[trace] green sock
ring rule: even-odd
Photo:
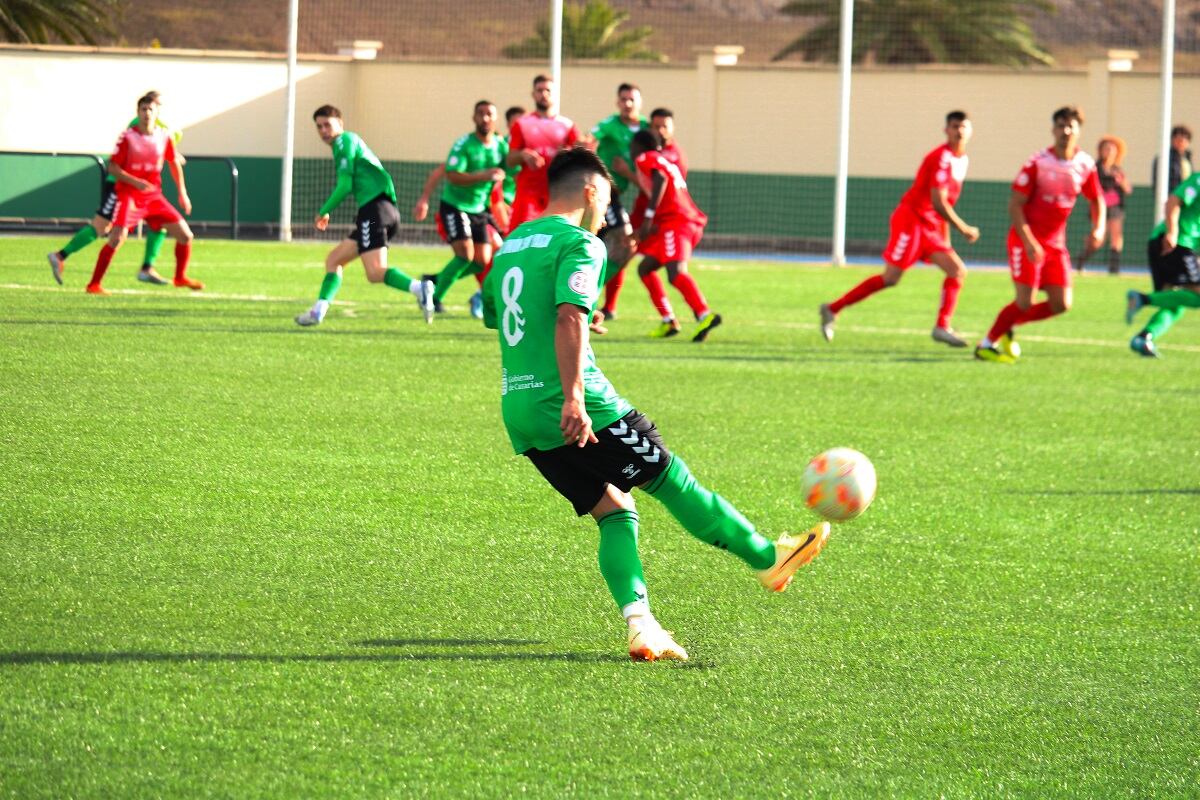
[[[160,254],[163,244],[167,236],[167,232],[163,229],[158,231],[150,231],[146,237],[145,252],[143,262],[143,268],[152,267]]]
[[[615,601],[622,610],[632,604],[646,601],[647,594],[642,565],[637,551],[638,515],[635,511],[622,509],[610,513],[598,520],[600,535],[598,558],[601,573]]]
[[[90,224],[82,227],[62,249],[61,253],[66,257],[86,247],[98,238],[98,234]]]
[[[398,269],[390,266],[385,272],[384,283],[393,288],[403,291],[408,292],[412,283],[413,279]]]
[[[340,273],[336,272],[327,272],[322,282],[318,298],[319,300],[331,302],[334,298],[342,283],[342,277]]]
[[[440,302],[449,290],[473,263],[456,255],[446,265],[438,275],[436,281],[436,286],[433,297],[435,302]]]
[[[1151,335],[1153,338],[1158,339],[1167,332],[1170,328],[1184,313],[1184,309],[1158,309],[1142,331],[1142,335]]]
[[[752,524],[723,498],[704,487],[695,480],[682,459],[674,455],[668,468],[644,489],[662,503],[687,531],[700,540],[722,549],[726,549],[757,570],[770,568],[775,562],[775,548],[773,543],[756,532]]]
[[[1147,303],[1161,309],[1200,308],[1200,293],[1184,290],[1163,290],[1146,295]]]

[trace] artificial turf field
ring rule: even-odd
[[[497,336],[466,315],[467,281],[449,295],[450,312],[427,328],[411,297],[367,282],[355,264],[324,326],[300,330],[291,319],[314,299],[327,246],[196,242],[191,273],[209,284],[199,296],[133,281],[141,245],[127,245],[107,276],[108,299],[83,294],[96,246],[69,261],[66,288],[53,286],[44,256],[60,239],[0,239],[0,797],[597,796],[1196,797],[1200,783],[1200,313],[1183,317],[1152,362],[1128,352],[1122,296],[1145,277],[1084,276],[1070,315],[1021,330],[1025,356],[1016,367],[979,363],[928,339],[941,279],[928,269],[843,314],[832,346],[817,334],[815,309],[869,271],[699,258],[697,277],[726,322],[705,345],[647,339],[654,315],[636,278],[627,282],[619,319],[595,346],[600,365],[622,393],[652,418],[701,480],[728,497],[768,535],[811,525],[797,486],[807,458],[830,446],[852,446],[870,455],[879,473],[879,498],[863,518],[836,528],[824,553],[781,595],[767,595],[740,562],[689,537],[651,498],[640,496],[641,546],[655,612],[692,654],[687,665],[629,663],[623,625],[596,569],[596,533],[509,446],[500,420]],[[1012,292],[1006,273],[975,271],[963,293],[956,325],[977,337]],[[417,273],[440,266],[446,250],[394,249],[392,262]]]

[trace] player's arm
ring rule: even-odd
[[[1179,223],[1183,202],[1179,196],[1172,194],[1168,199],[1165,208],[1165,229],[1162,246],[1163,255],[1169,254],[1177,245],[1179,230]]]
[[[980,232],[977,227],[968,225],[959,216],[952,205],[948,201],[948,189],[944,186],[936,186],[931,188],[931,202],[935,211],[966,238],[969,243],[973,243],[979,239]]]
[[[573,303],[562,303],[557,306],[555,333],[555,352],[564,399],[560,426],[566,444],[581,447],[598,441],[592,429],[592,423],[585,406],[583,375],[588,334],[589,310]]]
[[[650,235],[654,228],[654,216],[665,190],[666,180],[664,175],[657,169],[651,172],[649,191],[647,193],[647,205],[643,220],[638,232],[638,239],[643,240]]]
[[[185,215],[190,215],[192,211],[192,204],[186,188],[183,166],[176,157],[168,161],[168,165],[172,176],[176,184],[178,192],[177,196],[180,207]]]
[[[444,176],[448,182],[458,186],[468,186],[486,182],[493,183],[504,180],[505,172],[500,167],[472,172],[463,172],[447,171]]]
[[[1027,194],[1013,190],[1010,195],[1008,206],[1008,211],[1011,223],[1022,243],[1029,260],[1034,263],[1040,263],[1044,256],[1043,248],[1033,235],[1024,213],[1024,208],[1029,198]]]
[[[488,272],[481,287],[482,296],[483,322],[485,328],[495,330],[499,328],[498,316],[496,310],[493,286],[498,271],[493,269]]]
[[[534,150],[526,148],[519,118],[513,123],[506,162],[508,166],[520,166],[532,169],[537,169],[544,165],[545,161],[543,157]]]
[[[418,222],[423,221],[427,217],[430,199],[434,190],[445,174],[445,164],[440,164],[431,170],[425,182],[420,195],[414,206],[412,213],[414,220]]]
[[[619,155],[614,157],[613,162],[613,171],[628,180],[636,182],[637,178],[628,161],[623,157]]]
[[[358,155],[357,148],[343,147],[335,147],[334,156],[337,173],[337,179],[335,187],[327,201],[322,205],[314,222],[316,228],[323,231],[328,227],[330,214],[342,201],[352,193],[353,186],[354,163]],[[343,133],[343,137],[348,135]]]
[[[493,186],[493,190],[490,196],[490,209],[501,231],[506,231],[509,229],[510,217],[509,208],[504,199],[502,188],[502,182],[498,182]]]
[[[117,163],[113,160],[108,161],[108,172],[117,182],[129,184],[139,190],[144,191],[150,188],[150,183],[127,172]]]
[[[1089,203],[1090,216],[1093,226],[1087,244],[1087,248],[1098,250],[1104,241],[1107,221],[1107,207],[1104,201],[1097,170],[1093,169],[1089,176],[1085,180],[1082,192]]]
[[[1123,169],[1117,167],[1115,171],[1115,178],[1118,184],[1121,188],[1126,196],[1131,195],[1134,191],[1132,185]]]

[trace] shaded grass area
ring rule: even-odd
[[[559,795],[852,796],[1190,796],[1200,775],[1197,753],[1200,441],[1200,317],[1185,317],[1162,343],[1163,360],[1143,361],[1126,350],[1121,297],[1138,279],[1083,278],[1071,314],[1021,332],[1026,356],[1015,368],[981,364],[928,340],[940,282],[929,270],[843,314],[832,346],[815,332],[815,308],[869,272],[701,258],[696,275],[727,323],[704,346],[646,338],[654,317],[640,285],[630,280],[611,334],[595,343],[601,367],[701,477],[771,535],[809,525],[797,485],[806,459],[828,446],[855,446],[875,461],[880,497],[864,518],[836,529],[824,554],[781,596],[766,596],[740,563],[689,538],[652,499],[639,497],[647,578],[656,612],[694,656],[685,668],[627,663],[621,622],[595,567],[595,531],[509,449],[499,417],[496,337],[466,315],[467,282],[449,295],[450,313],[426,328],[411,298],[366,282],[354,266],[325,326],[301,331],[290,320],[315,297],[325,246],[197,242],[192,271],[210,287],[197,297],[135,283],[138,247],[122,250],[105,284],[122,294],[97,299],[82,294],[94,249],[69,262],[66,289],[51,288],[43,256],[52,240],[0,239],[0,565],[0,794],[11,796]],[[1012,291],[1004,273],[975,272],[968,280],[956,324],[977,335]],[[396,249],[392,261],[415,273],[437,269],[445,251]]]

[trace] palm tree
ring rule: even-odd
[[[1048,0],[855,0],[852,59],[856,64],[868,60],[882,64],[949,63],[977,63],[1016,66],[1053,63],[1052,57],[1039,46],[1022,13],[1035,10],[1053,12],[1055,6]],[[772,59],[778,61],[798,52],[807,60],[832,62],[838,59],[841,0],[790,0],[781,10],[792,16],[821,18],[817,26],[779,51]]]
[[[564,6],[562,24],[562,49],[564,57],[580,59],[623,60],[666,60],[664,56],[649,49],[646,42],[653,30],[648,26],[640,26],[618,33],[618,28],[629,19],[629,13],[615,9],[605,0],[587,0],[586,4],[571,3]],[[503,51],[508,58],[544,58],[550,49],[550,28],[549,19],[537,22],[535,35],[521,42],[506,46]]]
[[[116,13],[118,0],[0,0],[0,36],[10,42],[39,44],[54,41],[70,44],[81,42],[92,44],[114,32],[112,17]]]

